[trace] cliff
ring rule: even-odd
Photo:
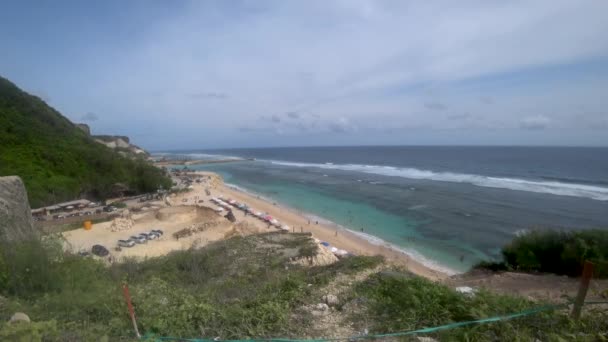
[[[92,138],[97,142],[126,156],[131,157],[148,157],[149,153],[140,147],[130,143],[130,139],[125,136],[99,135],[93,135]]]

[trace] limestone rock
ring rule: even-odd
[[[81,123],[76,124],[76,126],[83,131],[88,135],[92,134],[91,133],[90,128],[87,124]]]
[[[328,314],[329,314],[329,307],[327,304],[323,303],[317,303],[319,304],[313,305],[312,305],[311,309],[313,309],[310,311],[313,316],[324,316]]]
[[[21,323],[30,323],[30,320],[29,316],[24,313],[20,312],[17,312],[10,318],[9,322],[10,324]]]
[[[330,306],[334,306],[340,303],[337,296],[332,294],[326,294],[328,295],[324,295],[322,298],[325,303]]]
[[[37,236],[37,232],[33,224],[29,203],[26,190],[22,181],[18,176],[9,176],[7,177],[0,177],[0,241],[12,242],[30,239]]]
[[[421,342],[439,342],[435,339],[430,337],[417,337],[417,340]]]

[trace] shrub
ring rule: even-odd
[[[602,230],[567,231],[543,230],[536,230],[517,237],[509,244],[502,249],[504,261],[504,268],[526,271],[534,271],[559,274],[571,276],[578,276],[582,273],[583,263],[587,260],[597,263],[595,277],[608,277],[608,270],[607,266],[608,258],[608,231]],[[500,267],[489,265],[496,268]]]

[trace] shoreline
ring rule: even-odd
[[[296,215],[302,216],[313,221],[319,221],[324,226],[330,226],[353,235],[373,245],[390,249],[398,253],[400,253],[430,269],[441,273],[448,277],[464,273],[452,269],[427,258],[417,251],[408,250],[404,248],[389,242],[381,238],[365,232],[354,230],[325,218],[317,216],[316,214],[301,211],[278,202],[276,206],[291,212]],[[224,182],[224,186],[229,188],[263,200],[269,203],[274,201],[273,199],[260,195],[234,184]]]
[[[197,174],[217,177],[223,181],[210,190],[216,192],[213,196],[223,195],[245,203],[259,211],[266,212],[275,217],[281,222],[290,226],[293,231],[311,232],[315,238],[329,243],[333,246],[361,255],[383,255],[387,262],[404,267],[413,273],[431,280],[443,280],[456,273],[441,269],[440,265],[435,267],[430,266],[410,255],[412,252],[406,251],[372,235],[360,236],[362,234],[322,218],[317,218],[312,214],[308,214],[282,204],[275,201],[250,192],[237,186],[225,183],[219,174],[206,171],[192,171]],[[369,240],[376,240],[375,243]]]

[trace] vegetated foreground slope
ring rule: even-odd
[[[380,257],[360,256],[347,257],[331,265],[310,267],[292,262],[314,254],[316,245],[306,234],[269,233],[218,241],[201,248],[174,252],[168,255],[139,262],[129,261],[108,266],[97,260],[65,253],[49,238],[43,247],[36,243],[0,248],[0,294],[6,298],[0,297],[0,340],[15,340],[15,336],[29,337],[36,333],[46,341],[135,340],[121,287],[122,282],[128,282],[140,331],[154,341],[154,336],[232,339],[283,337],[293,338],[338,337],[396,332],[515,313],[545,305],[526,298],[500,295],[480,289],[474,296],[463,295],[446,286],[417,277],[401,269],[391,269]],[[444,330],[428,334],[440,341],[604,341],[608,330],[608,311],[599,307],[586,307],[581,321],[570,321],[567,310],[548,311],[516,319]],[[14,312],[24,312],[34,321],[28,325],[4,323]],[[334,295],[332,302],[323,296]],[[418,341],[406,336],[405,341]]]
[[[35,207],[83,196],[94,198],[104,198],[111,195],[113,186],[117,183],[122,183],[134,192],[142,192],[153,191],[161,185],[165,187],[170,186],[170,180],[159,170],[142,159],[128,159],[98,143],[63,116],[40,99],[21,90],[8,80],[0,77],[0,175],[18,175],[24,180],[29,196],[30,204]]]

